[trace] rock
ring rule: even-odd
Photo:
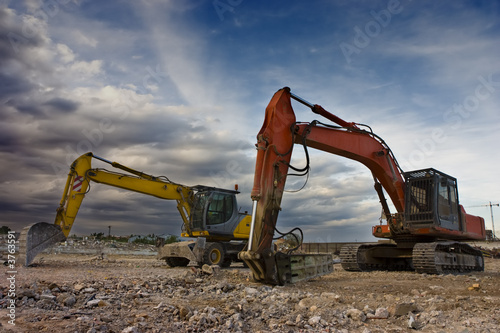
[[[218,265],[213,265],[211,266],[213,271],[213,273],[212,274],[216,276],[220,274],[221,270],[221,267]]]
[[[314,327],[315,326],[319,324],[321,320],[321,317],[319,316],[315,316],[311,317],[308,321],[308,324]]]
[[[59,295],[58,294],[56,301],[64,305],[69,307],[73,306],[76,302],[76,298],[72,295],[68,293],[63,293]]]
[[[232,331],[236,331],[240,330],[244,327],[244,323],[245,325],[242,315],[239,313],[237,313],[233,315],[226,321],[225,326]]]
[[[85,304],[89,307],[91,307],[98,306],[101,301],[102,300],[96,299],[94,299],[89,301]]]
[[[428,287],[432,290],[444,290],[444,287],[435,285],[431,286]]]
[[[318,300],[313,298],[308,298],[308,297],[300,300],[297,305],[299,309],[309,309],[309,308],[318,304]]]
[[[187,284],[195,284],[196,282],[196,278],[195,278],[192,276],[187,276],[184,278],[184,282]]]
[[[60,290],[59,286],[55,283],[54,282],[50,283],[50,284],[48,288],[51,290],[56,289]]]
[[[85,289],[85,286],[81,284],[75,284],[73,287],[74,290],[78,292],[79,291],[81,291],[84,287]]]
[[[371,313],[367,314],[367,318],[370,319],[387,319],[389,316],[389,312],[387,308],[377,308],[374,314]]]
[[[186,320],[190,318],[188,317],[191,317],[193,313],[190,307],[186,306],[180,306],[179,311],[179,315],[181,319]]]
[[[122,330],[121,333],[140,333],[139,329],[135,326],[131,326],[129,327],[128,327]]]
[[[215,289],[220,290],[225,293],[229,292],[235,289],[235,286],[225,281],[218,283],[215,287]]]
[[[364,309],[363,307],[363,312],[368,315],[369,314],[373,314],[376,312],[372,309],[371,309],[369,305],[365,305]]]
[[[346,311],[346,316],[356,321],[360,321],[364,322],[366,319],[366,315],[361,311],[357,309],[353,308],[350,309]]]
[[[40,299],[43,300],[56,300],[56,296],[55,296],[51,294],[42,294],[41,296],[40,294]]]
[[[442,313],[442,311],[437,311],[433,310],[435,311],[431,311],[429,315],[432,317],[437,317],[441,315]]]
[[[96,304],[100,307],[103,307],[108,306],[111,304],[109,303],[108,302],[103,300],[98,300],[100,301]]]
[[[340,296],[338,294],[330,292],[324,292],[319,295],[323,298],[329,298],[334,299],[336,300],[340,298]]]
[[[389,317],[389,312],[387,308],[380,307],[382,308],[376,308],[375,315],[376,317],[385,319]]]
[[[66,298],[63,302],[64,305],[70,307],[76,304],[76,298],[72,295],[70,295],[70,296]]]
[[[245,296],[249,297],[249,296],[253,297],[257,295],[258,293],[259,295],[259,291],[257,289],[250,287],[246,287],[244,290],[244,292]]]
[[[205,264],[202,267],[202,272],[206,274],[210,275],[214,274],[214,271],[212,266]]]
[[[412,329],[416,329],[417,327],[417,323],[413,316],[413,315],[410,314],[410,317],[408,323],[408,327]]]
[[[399,303],[401,304],[397,304],[395,310],[394,315],[397,316],[402,316],[406,315],[411,312],[419,312],[419,310],[418,306],[414,303]]]
[[[23,296],[30,298],[39,298],[40,296],[32,290],[30,289],[23,289],[19,294],[20,297],[25,297]]]
[[[264,286],[259,287],[259,291],[263,293],[268,293],[273,291],[273,288],[267,285],[262,285]]]

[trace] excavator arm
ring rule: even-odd
[[[54,224],[42,222],[24,228],[20,237],[20,253],[25,265],[29,265],[38,253],[57,242],[63,241],[68,237],[82,202],[89,189],[91,181],[108,185],[168,200],[176,200],[179,212],[183,220],[186,233],[190,235],[189,222],[194,193],[191,187],[173,183],[165,177],[155,177],[94,155],[89,152],[79,157],[72,163],[60,203],[56,215]],[[91,162],[92,158],[98,159],[132,175],[125,174],[92,167]]]
[[[68,236],[85,195],[88,191],[91,181],[108,185],[168,200],[176,200],[178,209],[185,225],[189,225],[188,221],[193,198],[193,191],[190,187],[174,183],[170,181],[165,177],[156,177],[124,166],[115,162],[111,162],[90,153],[81,156],[72,163],[60,204],[57,210],[55,224],[60,226],[66,237]],[[95,158],[109,164],[116,168],[126,171],[135,175],[129,175],[91,167],[91,158]]]

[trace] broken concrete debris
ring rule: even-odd
[[[46,254],[44,262],[30,268],[19,267],[16,277],[17,288],[15,300],[17,314],[15,331],[5,320],[9,296],[5,285],[0,285],[0,320],[2,330],[9,332],[53,331],[68,332],[230,332],[359,332],[368,333],[420,331],[427,332],[495,332],[500,325],[499,263],[487,257],[487,268],[493,270],[471,275],[430,275],[407,272],[346,272],[340,269],[329,275],[306,282],[283,286],[269,286],[253,282],[250,271],[239,264],[227,269],[214,266],[171,268],[151,257],[106,257],[102,260],[87,260],[90,255]]]

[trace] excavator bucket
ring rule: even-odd
[[[50,224],[45,222],[39,222],[26,227],[21,231],[19,241],[19,261],[25,266],[29,266],[32,262],[38,253],[51,246],[59,242],[66,240],[66,237],[59,226],[54,224]]]

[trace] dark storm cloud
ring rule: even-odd
[[[7,8],[0,8],[0,103],[14,108],[23,113],[37,116],[43,114],[39,103],[32,101],[26,101],[30,99],[29,94],[40,86],[39,75],[42,71],[44,79],[50,77],[52,70],[43,60],[44,56],[40,57],[38,53],[47,44],[47,40],[42,22],[31,17],[21,15],[17,15],[15,11]]]
[[[19,144],[19,140],[17,136],[7,124],[3,123],[4,124],[0,124],[0,150],[4,152],[10,151],[9,152],[13,151],[14,147],[18,145]]]
[[[8,198],[1,198],[4,199],[0,201],[0,211],[2,211],[2,214],[6,214],[8,212],[16,212],[23,211],[24,207],[22,203],[17,202],[8,200]]]
[[[34,116],[42,116],[44,115],[42,110],[38,107],[33,105],[17,105],[15,108],[20,112],[26,114]]]
[[[75,102],[71,100],[58,97],[55,97],[44,103],[42,104],[50,107],[55,111],[60,111],[58,112],[68,113],[73,112],[77,110],[80,104],[79,102]]]
[[[44,42],[43,36],[38,33],[40,27],[36,25],[36,21],[27,22],[22,16],[16,15],[14,11],[10,9],[0,7],[0,58],[4,60],[7,59],[17,59],[21,55],[20,51],[24,49],[41,46]]]
[[[32,83],[22,78],[16,76],[12,76],[7,74],[0,71],[0,102],[3,100],[8,100],[10,97],[31,91],[35,87]],[[3,59],[0,54],[0,63],[2,63]]]

